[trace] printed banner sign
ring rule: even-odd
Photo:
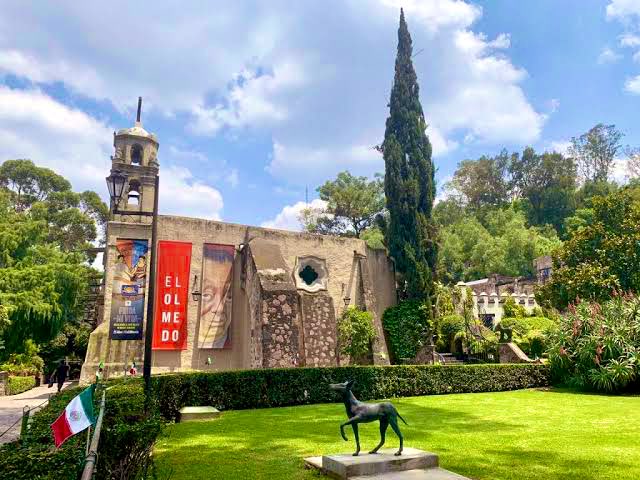
[[[187,325],[187,307],[189,292],[189,279],[192,245],[188,243],[167,241],[159,241],[158,246],[158,255],[154,328],[152,348],[156,350],[182,350],[186,348]]]
[[[235,251],[235,246],[231,245],[209,244],[203,244],[203,264],[201,308],[199,331],[199,348],[219,349],[231,347],[231,331],[230,326],[232,315],[232,287],[233,266]]]
[[[145,295],[147,262],[146,257],[148,249],[147,240],[131,240],[117,239],[116,244],[116,250],[117,254],[114,271],[110,320],[110,339],[115,340],[141,340],[143,333],[143,321],[145,306]]]

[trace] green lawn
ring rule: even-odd
[[[405,437],[405,445],[431,451],[440,455],[441,466],[475,479],[540,479],[623,480],[640,479],[640,397],[593,395],[557,390],[523,390],[511,392],[445,395],[395,399],[394,403],[409,425],[400,424]],[[318,479],[318,474],[303,469],[302,457],[332,453],[353,452],[354,446],[352,430],[347,430],[349,443],[344,442],[339,436],[339,423],[345,419],[343,404],[324,404],[296,407],[224,412],[221,418],[213,421],[176,424],[167,428],[154,451],[161,479],[181,480],[244,479]],[[375,446],[380,437],[377,423],[359,426],[363,452]],[[397,438],[389,428],[385,448],[397,448]]]

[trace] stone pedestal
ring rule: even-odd
[[[214,407],[206,406],[194,406],[190,407],[184,407],[180,410],[179,414],[179,422],[193,421],[204,420],[209,420],[217,418],[220,416],[220,411]]]
[[[305,459],[306,467],[315,468],[334,479],[369,480],[469,480],[463,477],[438,467],[439,463],[438,456],[432,453],[412,448],[405,448],[401,456],[394,456],[396,449],[385,449],[376,454],[363,454],[354,457],[350,454],[330,455],[319,457],[310,457]]]

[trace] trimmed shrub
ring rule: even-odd
[[[370,353],[372,343],[376,338],[376,332],[373,323],[373,315],[369,312],[363,311],[354,306],[350,306],[343,313],[339,319],[337,327],[339,344],[341,353],[350,356],[352,364],[357,363],[367,363],[363,361]]]
[[[34,376],[8,376],[7,395],[13,395],[21,393],[31,389],[36,386],[36,381]]]
[[[386,335],[390,355],[393,363],[400,363],[402,359],[413,359],[416,355],[421,346],[421,342],[428,332],[428,315],[427,306],[420,301],[408,300],[400,303],[385,310],[382,320],[383,327]]]
[[[144,412],[144,398],[142,381],[136,380],[109,382],[108,386],[112,386],[106,393],[106,407],[98,453],[97,479],[138,479],[149,467],[149,453],[162,427],[163,423],[158,415],[146,416]],[[0,479],[21,480],[77,480],[84,466],[86,433],[84,432],[70,438],[58,449],[54,448],[50,425],[60,414],[72,398],[81,392],[82,388],[67,389],[52,397],[48,405],[33,416],[28,442],[16,442],[0,447]],[[94,409],[97,417],[102,392],[98,390],[94,398]]]
[[[175,420],[181,407],[198,405],[213,406],[221,410],[259,408],[335,402],[339,400],[327,385],[352,379],[356,381],[354,391],[360,400],[435,394],[501,391],[543,386],[548,385],[548,369],[542,365],[518,364],[481,364],[477,365],[443,366],[437,365],[370,366],[270,369],[259,369],[236,371],[171,374],[152,377],[154,395],[160,412],[166,419]]]
[[[455,352],[455,340],[459,333],[465,331],[465,321],[463,316],[458,314],[451,314],[440,318],[438,322],[439,330],[439,340],[436,346],[439,352]]]

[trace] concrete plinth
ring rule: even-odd
[[[180,411],[179,421],[182,422],[190,421],[209,420],[214,419],[220,416],[220,411],[213,407],[207,406],[194,406],[190,407],[183,407]]]
[[[394,456],[395,449],[382,450],[377,454],[362,454],[356,457],[347,454],[305,458],[305,463],[308,468],[314,468],[331,477],[337,479],[366,480],[468,480],[466,478],[438,467],[438,456],[432,453],[412,448],[405,448],[401,456]]]

